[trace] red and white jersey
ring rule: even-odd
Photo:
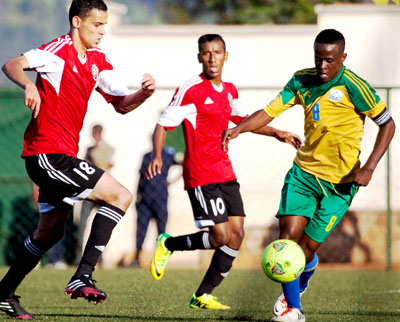
[[[190,80],[177,89],[171,102],[160,117],[158,123],[169,131],[183,123],[183,128],[186,146],[183,167],[183,176],[186,189],[213,183],[227,182],[236,179],[227,151],[222,151],[222,139],[223,131],[228,128],[229,120],[238,123],[247,117],[247,113],[238,100],[238,93],[234,83],[222,82],[219,88],[200,75]]]
[[[32,118],[25,132],[24,141],[23,157],[42,153],[63,153],[76,157],[78,152],[79,134],[82,128],[90,96],[94,88],[100,92],[109,103],[115,101],[128,94],[128,89],[116,80],[112,65],[103,52],[97,48],[87,50],[85,57],[81,58],[78,54],[69,35],[65,35],[35,49],[23,53],[29,63],[30,68],[38,72],[36,83],[41,99],[40,111],[36,119]]]

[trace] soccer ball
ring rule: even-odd
[[[304,253],[301,247],[296,242],[286,239],[280,239],[272,242],[266,247],[263,253],[261,262],[264,273],[272,280],[276,282],[285,283],[295,280],[303,271],[305,267],[306,261]]]

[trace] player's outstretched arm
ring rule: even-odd
[[[359,169],[355,172],[355,176],[354,181],[361,186],[367,186],[371,179],[377,165],[380,160],[386,151],[394,135],[395,131],[395,123],[393,119],[387,123],[379,129],[373,150],[365,164]]]
[[[265,126],[261,128],[252,132],[257,134],[269,136],[273,137],[282,142],[285,143],[292,145],[296,150],[300,148],[301,147],[303,143],[301,138],[297,135],[293,133],[292,132],[279,130],[269,126]]]
[[[40,109],[40,105],[41,101],[39,93],[36,86],[29,78],[25,73],[25,71],[30,69],[29,63],[25,56],[22,55],[17,57],[13,58],[8,61],[3,65],[2,70],[7,77],[12,81],[23,89],[24,89],[24,104],[32,110],[33,116],[35,118],[37,117]]]
[[[151,179],[157,175],[161,174],[163,162],[162,157],[162,150],[164,146],[166,137],[166,130],[162,125],[157,124],[153,134],[153,148],[152,159],[146,171],[145,176],[146,179]]]
[[[230,129],[225,130],[223,134],[222,149],[225,150],[226,142],[227,140],[231,140],[237,137],[241,133],[257,130],[271,122],[274,119],[268,115],[264,110],[258,110],[241,122],[235,127]]]
[[[156,86],[154,78],[149,74],[144,74],[141,81],[141,89],[134,93],[126,96],[117,101],[113,105],[116,111],[121,114],[125,114],[132,111],[138,107],[150,97],[156,90]]]

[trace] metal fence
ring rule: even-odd
[[[395,138],[375,174],[372,183],[355,200],[342,225],[338,226],[321,248],[320,255],[323,262],[332,263],[348,263],[356,265],[390,269],[400,267],[400,233],[400,202],[392,196],[393,191],[399,191],[400,172],[396,166],[400,161],[399,145]],[[276,237],[278,233],[274,214],[279,203],[280,190],[284,176],[289,167],[294,156],[294,151],[273,140],[245,135],[230,144],[230,155],[239,180],[247,214],[246,240],[243,244],[241,253],[246,254],[248,263],[253,256],[257,262],[262,248],[270,240]],[[23,104],[23,91],[6,88],[0,90],[0,108],[3,113],[0,123],[0,154],[1,158],[0,179],[0,265],[6,265],[12,262],[16,249],[37,223],[37,212],[31,197],[32,185],[26,173],[21,157],[23,133],[31,116],[30,112]],[[242,87],[238,89],[242,100],[251,106],[250,113],[262,107],[277,93],[278,89],[269,87]],[[287,112],[273,122],[272,126],[292,131],[299,134],[303,134],[303,122],[302,109],[294,107],[293,111]],[[400,119],[400,87],[375,87],[382,99],[386,101],[395,119]],[[69,264],[74,262],[76,242],[74,235],[76,227],[71,219],[69,223],[64,258]],[[367,122],[361,158],[365,160],[373,146],[377,131],[375,124]],[[187,206],[187,196],[172,190],[170,194],[170,220],[185,224],[177,218],[181,203],[180,198],[184,198]],[[174,88],[157,88],[166,98]],[[267,139],[268,148],[264,148]],[[190,212],[186,207],[183,212]]]

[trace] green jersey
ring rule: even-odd
[[[265,107],[265,112],[272,117],[276,117],[289,108],[298,104],[303,105],[305,118],[304,130],[305,134],[305,144],[298,150],[294,162],[303,170],[329,182],[336,183],[351,182],[354,178],[354,171],[360,167],[359,157],[361,140],[364,130],[365,117],[376,118],[386,110],[386,106],[370,85],[344,66],[341,71],[333,80],[323,84],[317,74],[316,68],[303,69],[297,72],[273,101]]]

